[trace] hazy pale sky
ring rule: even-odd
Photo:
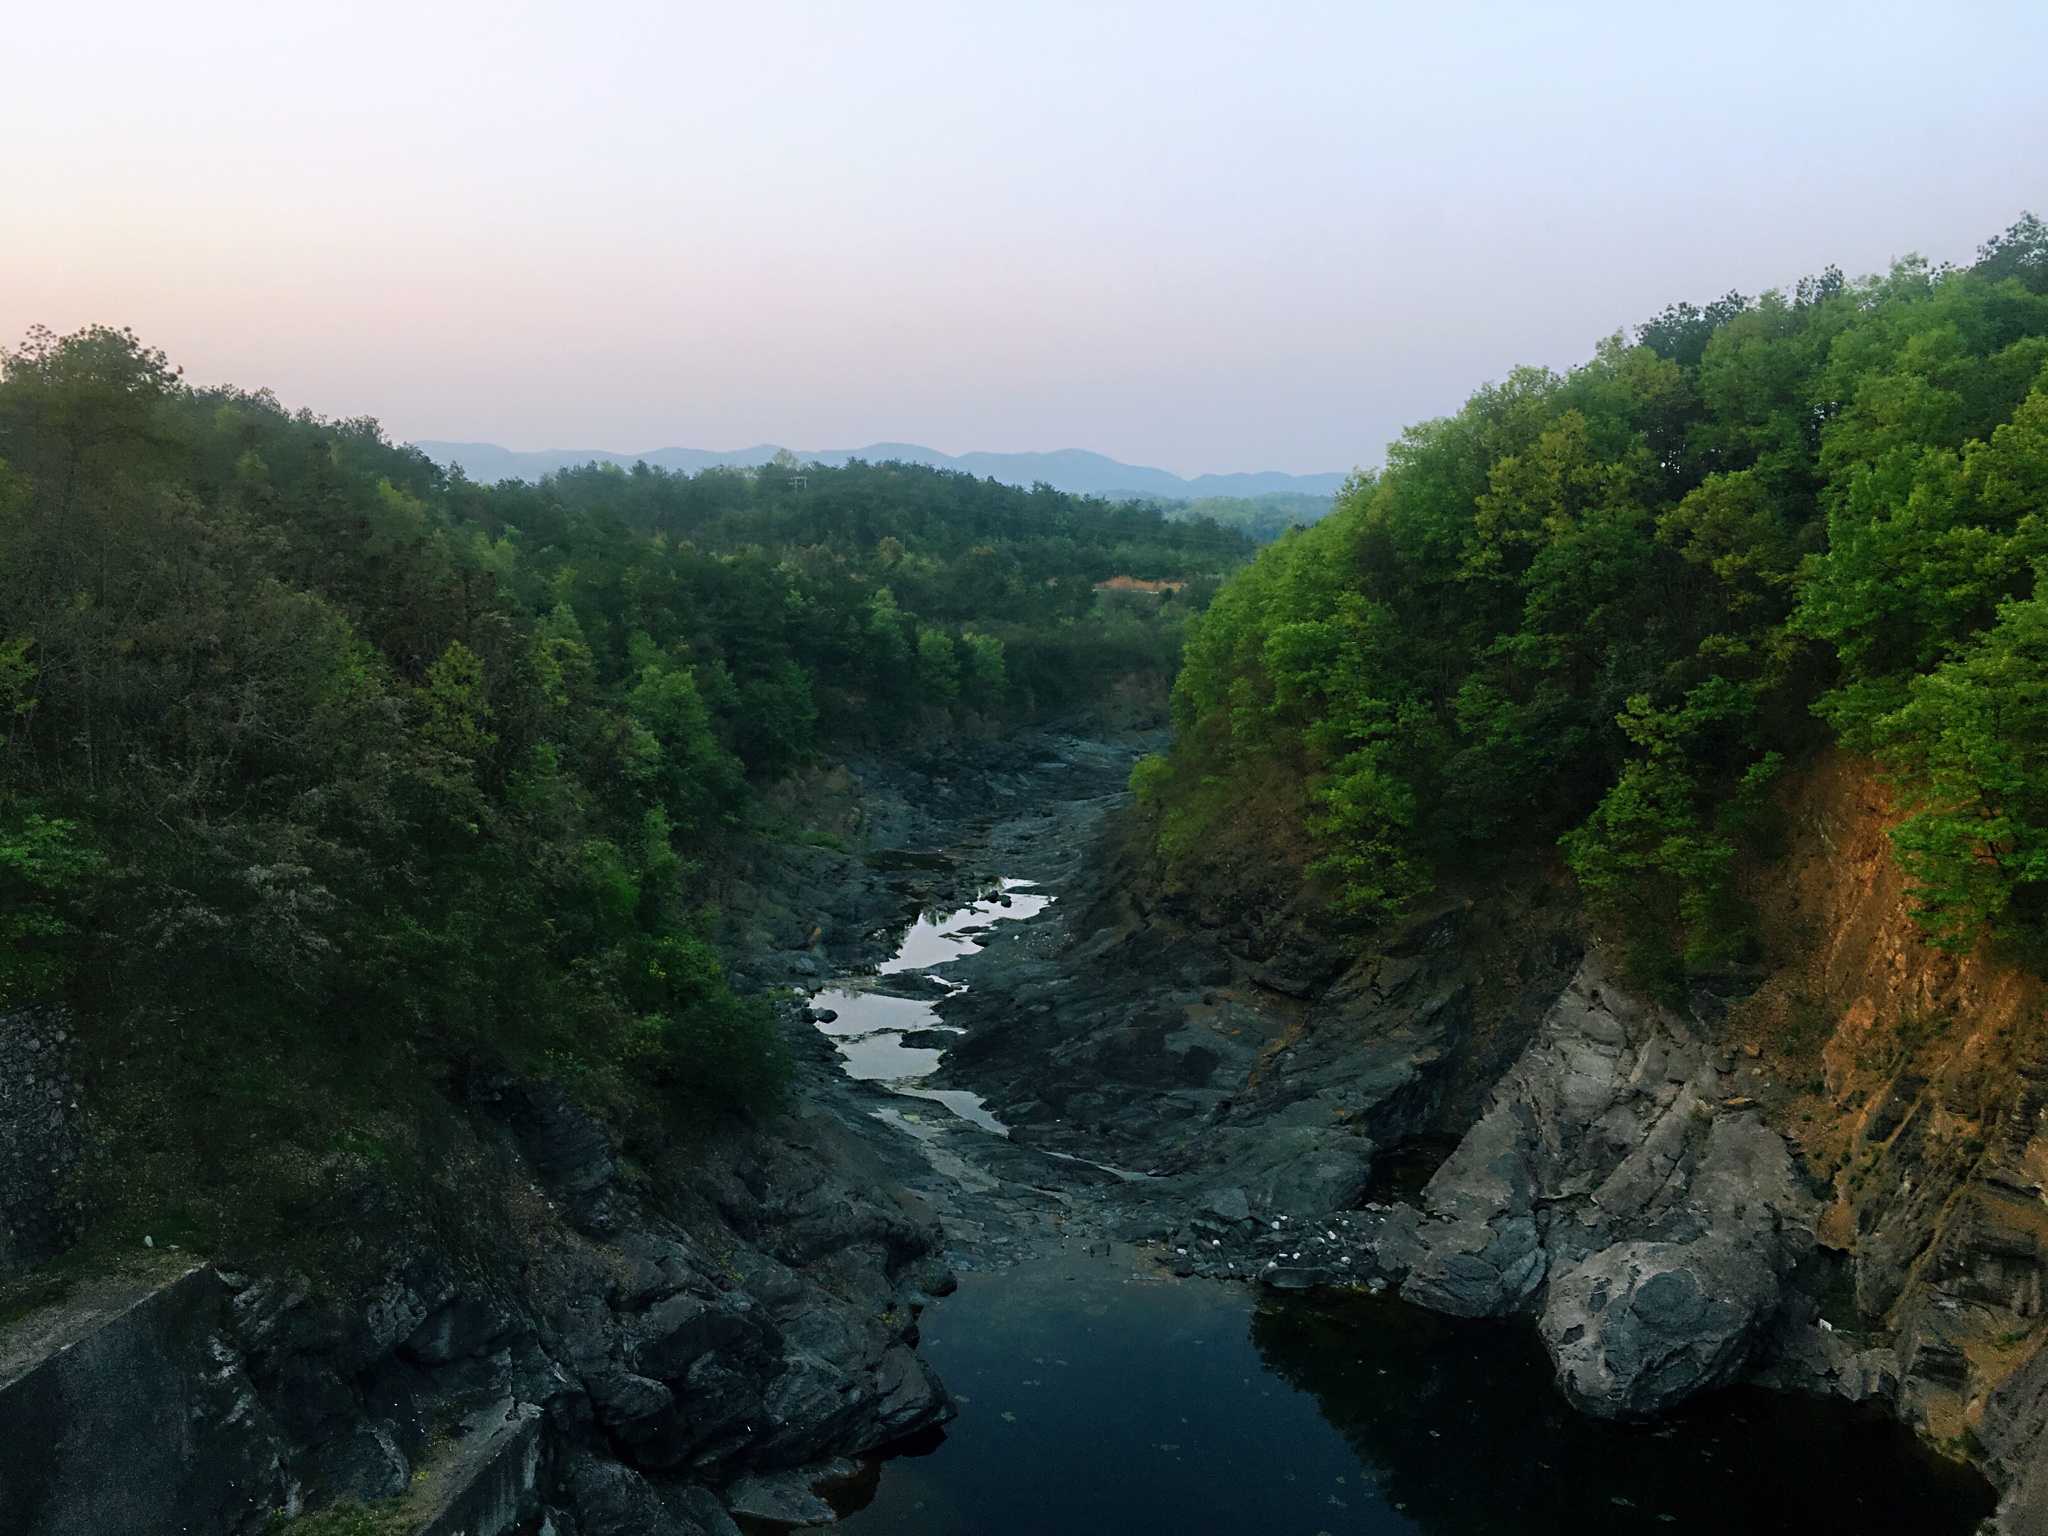
[[[375,414],[397,438],[483,439],[515,448],[923,444],[949,452],[1083,447],[1180,472],[1337,469],[1378,462],[1386,440],[1520,362],[1566,366],[1671,300],[1784,285],[1831,262],[1867,273],[1910,251],[1958,261],[2028,207],[2048,216],[2048,7],[2037,4],[1518,5],[878,4],[72,4],[10,13],[8,86],[0,95],[0,338],[94,322],[131,326],[202,382],[235,381],[329,415]]]

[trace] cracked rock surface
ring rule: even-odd
[[[1733,1107],[1723,1060],[1678,1015],[1631,998],[1614,986],[1597,958],[1588,960],[1550,1011],[1536,1040],[1494,1090],[1489,1108],[1424,1190],[1421,1252],[1404,1283],[1403,1296],[1439,1310],[1470,1317],[1533,1310],[1565,1391],[1579,1407],[1598,1415],[1652,1414],[1739,1373],[1778,1312],[1788,1277],[1812,1254],[1821,1202],[1802,1177],[1785,1142],[1752,1111]]]

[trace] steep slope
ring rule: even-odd
[[[1795,832],[1785,860],[1752,872],[1752,894],[1783,947],[1755,996],[1731,1012],[1730,1035],[1771,1064],[1782,1087],[1764,1096],[1777,1126],[1795,1142],[1832,1197],[1818,1227],[1822,1245],[1842,1258],[1842,1278],[1824,1314],[1836,1330],[1890,1349],[1897,1356],[1899,1412],[1927,1434],[1970,1450],[2016,1487],[2048,1488],[2048,1443],[2042,1439],[2043,1286],[2048,1276],[2048,1044],[2042,979],[1986,941],[1964,956],[1931,947],[1913,919],[1887,834],[1899,818],[1866,765],[1832,752],[1799,779],[1786,798]]]

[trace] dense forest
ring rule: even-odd
[[[1153,503],[1170,518],[1205,519],[1249,535],[1259,545],[1273,542],[1292,527],[1312,524],[1332,511],[1333,497],[1289,492],[1275,492],[1252,497],[1209,496],[1183,501],[1161,501]]]
[[[1175,695],[1176,744],[1135,775],[1169,857],[1193,859],[1248,806],[1292,798],[1311,866],[1341,908],[1366,921],[1401,912],[1455,870],[1485,870],[1510,851],[1559,847],[1581,886],[1628,928],[1645,979],[1748,957],[1758,941],[1736,889],[1741,859],[1768,856],[1778,835],[1772,788],[1787,766],[1831,738],[1880,763],[1903,815],[1894,838],[1924,924],[1937,943],[1965,948],[1986,932],[2029,943],[2048,934],[2048,409],[2048,227],[2029,215],[1958,269],[1905,260],[1883,276],[1848,282],[1834,269],[1784,292],[1673,306],[1565,375],[1522,369],[1392,446],[1384,472],[1354,479],[1331,517],[1266,549],[1196,623]]]
[[[104,1034],[102,1055],[174,1084],[189,1118],[230,1122],[267,1096],[284,1103],[327,1061],[401,1051],[428,1075],[497,1064],[690,1101],[750,1102],[775,1093],[782,1047],[761,1000],[733,996],[709,940],[708,875],[743,840],[773,835],[751,813],[755,788],[837,751],[980,729],[1085,705],[1117,680],[1150,675],[1163,697],[1187,614],[1252,550],[1248,538],[1212,524],[897,463],[675,474],[596,467],[491,487],[454,479],[366,422],[287,412],[270,394],[194,388],[129,333],[95,328],[65,338],[38,332],[0,362],[0,1010],[67,999]],[[1115,576],[1154,584],[1138,603],[1096,589]]]

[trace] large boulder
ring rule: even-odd
[[[1725,1090],[1718,1059],[1683,1018],[1630,997],[1611,982],[1595,957],[1586,961],[1516,1065],[1497,1085],[1485,1114],[1427,1186],[1404,1297],[1439,1311],[1470,1317],[1534,1311],[1563,1388],[1582,1409],[1605,1416],[1654,1413],[1740,1372],[1779,1313],[1787,1277],[1812,1251],[1820,1202],[1806,1186],[1784,1140]]]
[[[1653,1413],[1730,1376],[1745,1363],[1758,1323],[1778,1299],[1774,1276],[1742,1251],[1740,1241],[1714,1235],[1691,1243],[1626,1242],[1614,1244],[1561,1271],[1552,1284],[1538,1326],[1557,1368],[1559,1383],[1577,1407],[1600,1416]]]
[[[704,1526],[673,1510],[646,1477],[616,1461],[586,1454],[573,1459],[563,1479],[564,1489],[584,1536],[704,1536]]]

